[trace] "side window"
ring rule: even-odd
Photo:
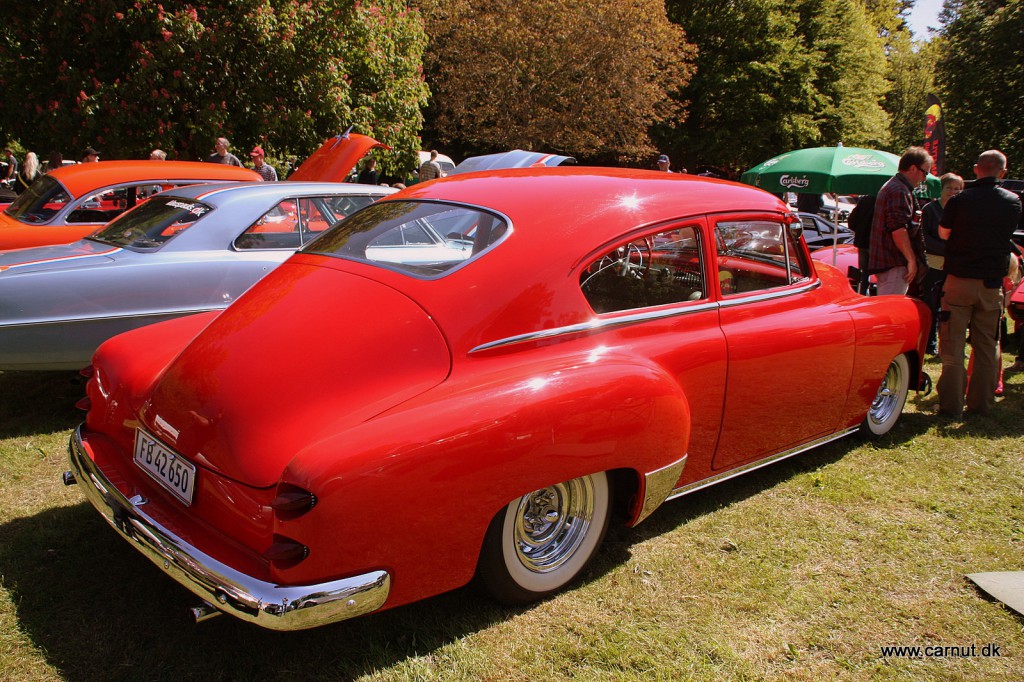
[[[706,299],[708,295],[697,230],[693,226],[677,228],[628,242],[613,249],[588,265],[581,274],[580,287],[589,304],[597,314]]]
[[[337,221],[374,202],[377,197],[362,195],[341,195],[325,197],[322,200],[327,208],[334,216],[332,223]]]
[[[302,244],[300,230],[299,201],[294,199],[285,199],[265,213],[234,241],[234,246],[241,250],[264,249],[298,249]]]
[[[298,200],[298,206],[302,238],[302,242],[304,243],[317,236],[329,227],[337,220],[321,197],[303,197]]]
[[[127,186],[114,189],[110,189],[87,196],[79,202],[76,208],[69,213],[67,219],[67,223],[106,223],[115,218],[129,208],[135,204],[135,188],[131,186]]]
[[[818,223],[812,218],[808,216],[800,216],[801,223],[804,231],[810,239],[821,235]]]
[[[716,243],[718,258],[718,275],[721,291],[724,296],[760,291],[788,285],[806,279],[810,269],[805,259],[797,237],[783,223],[767,220],[720,222],[716,227]]]

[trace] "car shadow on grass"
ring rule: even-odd
[[[471,634],[529,611],[533,606],[511,608],[497,605],[471,586],[413,604],[308,631],[278,634],[224,615],[196,625],[187,611],[200,600],[170,579],[116,535],[86,502],[70,507],[54,508],[0,525],[0,575],[21,630],[50,665],[67,680],[93,680],[100,674],[110,680],[270,679],[292,677],[303,679],[348,679],[377,672],[428,655]],[[669,503],[635,529],[613,526],[594,562],[587,569],[580,584],[587,585],[628,562],[634,546],[706,514],[754,495],[800,474],[831,464],[863,444],[855,438],[846,438]],[[902,442],[931,427],[931,420],[910,413],[879,445]]]
[[[496,605],[471,586],[417,603],[312,630],[297,632],[272,632],[225,615],[196,624],[187,610],[201,601],[174,582],[116,535],[86,502],[72,507],[56,508],[0,525],[0,575],[19,626],[36,652],[66,680],[152,680],[351,679],[425,655],[531,608],[513,609]]]
[[[85,379],[76,372],[0,372],[0,439],[45,433],[72,428],[84,419],[84,413],[75,407],[75,403],[85,395]]]

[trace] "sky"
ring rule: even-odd
[[[939,28],[938,16],[942,8],[943,0],[916,0],[914,8],[909,17],[909,23],[915,39],[920,40],[924,40],[929,38],[928,27]]]

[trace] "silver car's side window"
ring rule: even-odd
[[[300,213],[300,199],[288,198],[280,202],[262,215],[240,235],[236,239],[234,243],[235,248],[242,250],[267,249],[297,249],[302,245]]]
[[[691,226],[685,226],[636,239],[615,247],[584,268],[580,276],[580,288],[595,313],[605,313],[707,299],[709,294],[705,278],[698,230]]]

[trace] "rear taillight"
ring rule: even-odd
[[[277,495],[270,505],[281,520],[291,520],[302,516],[314,508],[318,502],[316,496],[311,492],[293,484],[283,483],[278,485]]]
[[[309,549],[303,544],[284,536],[275,534],[271,546],[262,554],[263,558],[270,562],[274,567],[283,569],[295,566],[309,555]]]

